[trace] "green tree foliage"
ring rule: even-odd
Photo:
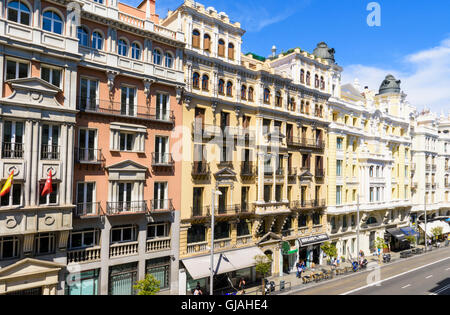
[[[160,290],[160,281],[156,279],[153,275],[149,274],[147,274],[144,280],[138,281],[133,287],[138,293],[136,294],[141,295],[156,295]]]
[[[321,247],[322,251],[328,256],[326,257],[333,258],[337,258],[337,249],[335,245],[330,243],[331,242],[325,242]]]

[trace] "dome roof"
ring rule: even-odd
[[[317,46],[314,50],[313,53],[316,57],[331,61],[333,63],[335,63],[335,57],[334,59],[335,49],[333,48],[329,48],[325,42],[320,42],[322,43],[317,44]]]
[[[396,94],[400,93],[401,89],[400,88],[401,80],[396,80],[395,76],[388,74],[382,83],[379,90],[379,94],[398,93]]]

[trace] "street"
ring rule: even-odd
[[[380,269],[370,268],[366,272],[357,273],[342,277],[338,277],[331,281],[321,283],[297,290],[293,290],[288,294],[303,295],[450,295],[450,248],[443,248],[426,254],[395,262],[391,264],[385,265]]]

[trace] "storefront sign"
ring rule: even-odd
[[[315,244],[324,242],[329,240],[329,238],[327,234],[319,234],[321,235],[316,235],[308,237],[300,238],[299,240],[301,248],[302,247]]]

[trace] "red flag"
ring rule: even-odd
[[[41,194],[42,197],[52,193],[53,192],[52,185],[52,172],[51,169],[49,173],[44,187]]]

